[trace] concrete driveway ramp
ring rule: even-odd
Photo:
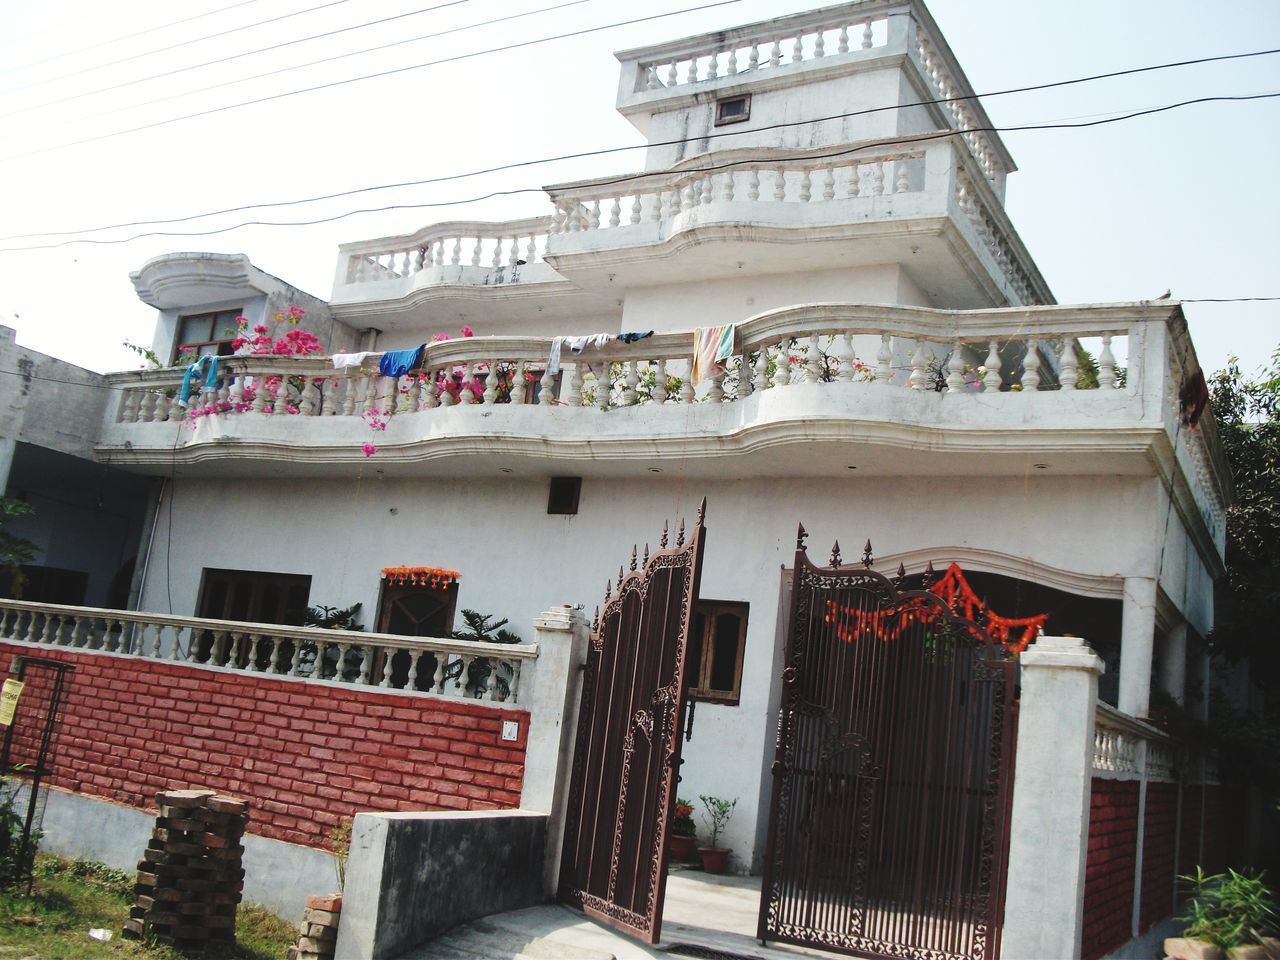
[[[400,960],[469,960],[617,960],[613,953],[580,946],[519,930],[494,922],[479,920],[450,932],[408,955]]]

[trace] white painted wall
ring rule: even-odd
[[[460,570],[459,606],[507,617],[526,640],[533,639],[533,619],[555,603],[584,603],[589,613],[602,599],[604,584],[628,558],[632,542],[655,544],[664,517],[692,514],[701,495],[709,497],[708,536],[701,596],[751,603],[741,703],[735,707],[699,705],[693,741],[686,746],[681,796],[705,793],[741,798],[727,840],[740,854],[739,869],[749,864],[755,841],[762,771],[771,757],[775,722],[769,711],[781,569],[793,561],[795,526],[801,520],[812,533],[811,551],[824,559],[832,537],[851,548],[869,537],[881,553],[934,546],[940,538],[1027,558],[1027,577],[1034,580],[1036,562],[1083,573],[1122,576],[1134,573],[1134,546],[1147,538],[1153,516],[1143,480],[1119,478],[935,478],[683,481],[665,475],[652,481],[586,479],[578,516],[546,515],[546,478],[423,480],[378,478],[374,462],[354,481],[272,479],[252,483],[179,479],[171,503],[173,518],[163,511],[142,603],[145,610],[168,612],[166,578],[170,578],[174,613],[194,614],[202,568],[225,567],[311,574],[311,602],[335,605],[365,603],[365,625],[373,621],[382,566],[423,564]]]

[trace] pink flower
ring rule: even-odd
[[[259,323],[253,327],[253,332],[260,334],[264,334],[268,333],[268,328],[264,323]]]
[[[460,329],[460,333],[462,337],[466,338],[475,336],[474,332],[471,327],[467,325],[463,325]]]
[[[372,443],[367,442],[362,444],[360,449],[366,458],[371,457],[378,452],[378,448]]]
[[[432,338],[432,343],[447,341],[451,339],[448,335],[442,332],[437,332]]]

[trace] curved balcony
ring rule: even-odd
[[[760,314],[737,325],[734,353],[722,369],[697,386],[690,381],[693,333],[669,333],[564,355],[560,373],[549,372],[547,337],[486,337],[448,341],[428,346],[421,367],[400,378],[382,377],[373,361],[366,368],[335,371],[326,358],[233,357],[220,366],[221,380],[184,409],[175,402],[181,369],[109,374],[118,396],[96,452],[101,460],[142,473],[196,472],[203,476],[352,475],[368,470],[419,477],[468,475],[525,474],[636,475],[673,469],[690,476],[844,476],[851,466],[862,476],[1026,474],[1036,463],[1061,474],[1160,474],[1170,477],[1191,514],[1203,515],[1206,537],[1220,539],[1227,483],[1207,415],[1197,430],[1178,429],[1178,391],[1192,371],[1180,308],[1149,304],[964,311],[813,303]],[[1094,373],[1076,351],[1083,339],[1098,355]],[[361,448],[370,443],[378,448],[373,460]]]

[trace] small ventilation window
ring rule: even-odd
[[[555,515],[576,515],[578,511],[582,477],[551,477],[550,482],[547,513]]]
[[[718,126],[747,121],[750,116],[750,95],[743,95],[724,99],[716,101],[715,125]]]

